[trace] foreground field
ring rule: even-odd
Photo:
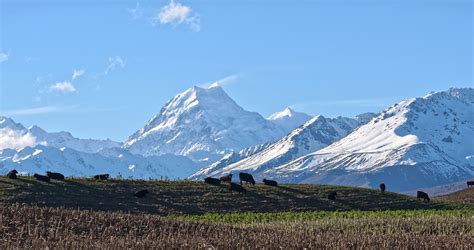
[[[472,210],[452,211],[380,212],[335,212],[281,213],[209,215],[202,216],[166,217],[155,215],[92,211],[56,208],[41,208],[23,205],[12,204],[0,206],[0,248],[43,248],[47,247],[76,248],[223,248],[348,248],[354,249],[407,248],[438,248],[474,249],[474,214]]]
[[[413,197],[388,192],[383,194],[376,190],[360,188],[320,185],[284,185],[280,187],[272,187],[260,185],[248,188],[248,194],[229,193],[227,185],[213,186],[200,182],[172,181],[139,181],[121,180],[99,181],[80,179],[71,179],[64,181],[54,181],[50,183],[39,182],[29,177],[21,177],[17,180],[10,180],[0,176],[0,202],[5,204],[20,203],[50,207],[58,207],[90,209],[101,211],[119,211],[165,215],[174,214],[195,214],[237,212],[317,211],[384,210],[419,209],[459,209],[470,205],[435,201],[425,203]],[[133,197],[133,193],[146,188],[151,192],[148,197],[141,199]],[[332,201],[327,199],[327,194],[333,191],[338,191],[338,200]]]

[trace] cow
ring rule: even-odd
[[[420,191],[417,191],[417,199],[422,199],[426,202],[430,202],[430,199],[428,194],[424,192]]]
[[[48,177],[50,177],[50,179],[60,180],[64,180],[65,178],[63,174],[59,173],[57,173],[48,171],[46,172]]]
[[[220,177],[220,181],[223,182],[231,182],[232,180],[232,174],[231,174],[224,176]]]
[[[234,183],[230,183],[229,191],[232,193],[232,191],[236,191],[240,194],[241,193],[245,193],[248,191],[245,188],[238,184]]]
[[[331,200],[336,200],[337,196],[337,192],[333,191],[334,192],[330,192],[328,195],[328,199]]]
[[[474,186],[474,181],[467,181],[467,184],[468,188],[472,186]]]
[[[381,193],[385,193],[386,187],[387,186],[383,183],[381,183],[379,187],[381,192]]]
[[[252,175],[247,173],[240,173],[239,176],[241,186],[242,185],[244,180],[247,183],[251,183],[249,184],[255,185],[255,181]]]
[[[146,196],[149,192],[149,191],[145,189],[146,190],[142,190],[135,193],[134,196],[138,198],[142,198],[146,197]]]
[[[273,186],[278,186],[278,183],[276,181],[272,180],[263,179],[263,181],[264,185]]]
[[[36,174],[36,172],[33,176],[37,179],[35,180],[46,182],[50,182],[50,177],[42,175]]]
[[[208,177],[204,179],[205,183],[213,185],[220,185],[221,183],[221,181],[219,179],[210,177]]]
[[[99,174],[101,175],[96,175],[95,174],[94,179],[99,180],[109,180],[107,179],[111,176],[108,174]]]
[[[9,172],[8,172],[6,176],[10,179],[17,179],[17,174],[18,172],[14,169],[12,170]]]

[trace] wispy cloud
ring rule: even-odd
[[[126,66],[125,62],[120,56],[116,56],[114,57],[109,57],[108,60],[108,64],[106,70],[102,73],[105,75],[109,74],[111,72],[117,70],[115,69],[123,68]]]
[[[51,85],[49,88],[52,91],[56,91],[64,93],[71,93],[76,91],[76,89],[72,83],[68,81],[62,81],[64,82],[59,82]]]
[[[5,148],[16,149],[16,150],[29,146],[34,146],[38,143],[36,143],[36,138],[32,135],[29,133],[23,133],[6,128],[2,128],[4,129],[0,129],[0,150]]]
[[[200,85],[200,86],[205,87],[217,86],[217,85],[222,87],[236,82],[236,80],[240,78],[241,76],[240,72],[239,74],[235,74],[227,76],[221,79],[215,81]]]
[[[137,1],[135,8],[128,8],[126,9],[128,13],[129,13],[133,20],[134,19],[138,19],[142,17],[143,15],[143,9],[141,8],[139,3]]]
[[[41,107],[29,108],[10,110],[2,111],[1,114],[7,116],[11,116],[30,115],[34,115],[52,113],[57,113],[70,111],[78,107],[79,106],[43,106]]]
[[[86,70],[85,72],[85,69],[74,69],[72,75],[72,80],[74,80],[79,77],[85,74]]]
[[[178,25],[185,24],[189,26],[194,32],[199,32],[201,28],[200,17],[193,11],[191,7],[182,4],[171,0],[169,4],[164,6],[151,17],[152,24],[172,25],[176,26]]]
[[[7,61],[8,61],[9,57],[9,54],[4,52],[0,52],[0,63]]]

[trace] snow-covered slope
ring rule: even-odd
[[[237,151],[248,147],[278,140],[285,134],[283,130],[257,113],[244,110],[229,97],[219,85],[213,85],[208,88],[193,87],[176,96],[167,103],[156,116],[151,119],[144,127],[131,136],[125,145],[131,152],[148,156],[152,155],[171,154],[187,156],[196,161],[207,162],[213,162],[230,152]]]
[[[34,147],[27,147],[20,150],[6,149],[0,150],[0,174],[4,174],[13,169],[15,169],[22,174],[30,174],[39,173],[43,174],[47,171],[54,171],[62,173],[68,176],[88,177],[98,174],[107,173],[114,177],[121,176],[125,178],[145,179],[152,178],[159,179],[163,177],[173,179],[186,177],[197,169],[196,163],[187,158],[182,156],[168,155],[149,157],[145,157],[131,154],[127,150],[119,148],[112,148],[104,149],[98,153],[87,153],[74,150],[70,148],[57,148],[48,146],[38,145]]]
[[[45,145],[57,148],[67,147],[78,151],[90,153],[94,153],[104,148],[121,147],[120,143],[109,140],[80,139],[74,137],[68,132],[64,132],[50,133],[35,125],[27,129],[21,123],[17,123],[10,118],[0,116],[0,135],[7,135],[14,140],[25,140],[25,138],[29,138],[28,142],[25,146]],[[13,146],[4,145],[0,148],[12,148]],[[14,143],[14,145],[20,145],[22,144]]]
[[[295,111],[288,107],[282,111],[276,113],[271,115],[268,119],[278,126],[279,126],[284,129],[286,133],[289,133],[295,129],[306,123],[306,122],[312,118],[312,117],[304,113],[298,112]]]
[[[376,115],[367,113],[356,117],[355,119],[342,117],[334,118],[326,118],[322,116],[317,116],[309,120],[302,126],[296,129],[289,134],[278,141],[272,144],[263,145],[255,149],[251,149],[238,153],[231,153],[208,167],[202,169],[189,178],[200,179],[207,176],[218,176],[229,173],[235,173],[242,171],[257,174],[261,173],[270,168],[276,167],[289,162],[301,156],[322,148],[345,136],[357,127],[367,122],[370,118]],[[248,154],[249,151],[253,153]]]
[[[347,136],[327,147],[297,159],[287,164],[267,170],[260,176],[274,178],[284,182],[303,183],[323,183],[375,187],[382,182],[386,183],[390,190],[397,191],[413,190],[417,188],[435,186],[453,182],[474,176],[474,89],[470,88],[463,89],[451,89],[445,92],[431,93],[422,98],[416,98],[403,101],[389,108],[367,124],[359,128]]]

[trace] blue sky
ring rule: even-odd
[[[78,137],[124,140],[158,112],[164,103],[176,94],[194,85],[201,85],[226,78],[224,89],[244,108],[267,116],[288,106],[313,115],[320,114],[332,117],[339,115],[349,116],[368,111],[379,111],[405,98],[424,95],[430,91],[438,91],[454,87],[472,87],[473,69],[473,8],[471,0],[378,0],[350,1],[328,0],[313,1],[253,0],[160,1],[24,0],[1,0],[0,63],[0,113],[5,114],[26,125],[37,124],[50,131],[68,130]]]

